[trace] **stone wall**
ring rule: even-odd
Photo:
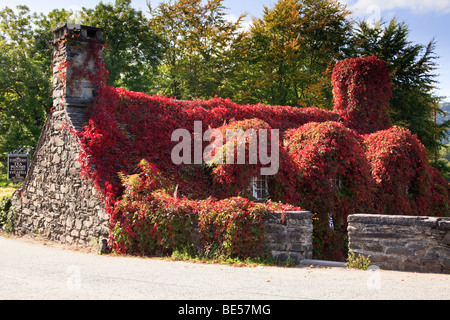
[[[373,215],[349,215],[348,222],[349,250],[357,254],[370,255],[371,263],[383,269],[415,272],[450,273],[450,218]]]
[[[12,200],[16,212],[15,225],[15,232],[20,235],[33,234],[58,242],[86,246],[106,239],[109,233],[108,224],[108,216],[103,204],[99,201],[96,190],[91,180],[81,179],[78,160],[79,148],[77,137],[62,127],[63,123],[68,121],[68,114],[64,110],[54,112],[48,119],[40,139],[41,142],[36,151],[26,180],[15,193]]]
[[[88,61],[88,52],[91,43],[101,33],[98,29],[74,25],[64,25],[54,31],[53,70],[53,111],[48,117],[42,132],[26,179],[12,197],[12,202],[16,213],[14,229],[17,235],[32,234],[52,240],[73,245],[90,246],[97,243],[104,245],[109,233],[109,219],[103,203],[99,200],[93,181],[81,178],[78,159],[80,151],[79,141],[74,132],[81,129],[82,125],[87,122],[86,109],[93,100],[95,86],[86,78],[72,79],[73,72],[83,66],[91,71],[95,71],[92,61]]]
[[[273,213],[269,215],[266,218],[264,222],[266,234],[265,239],[267,251],[276,259],[280,261],[286,261],[288,257],[297,263],[304,259],[311,259],[313,252],[312,233],[313,235],[312,213],[304,211],[306,212],[288,212],[283,215],[280,213]]]

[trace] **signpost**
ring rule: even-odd
[[[15,183],[17,183],[25,180],[28,171],[30,160],[29,154],[8,154],[7,160],[8,180],[12,181]]]

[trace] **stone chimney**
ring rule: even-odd
[[[73,127],[77,130],[81,128],[82,124],[86,122],[84,109],[92,103],[96,92],[96,83],[93,83],[92,77],[99,71],[99,64],[97,58],[101,60],[101,44],[103,44],[102,35],[102,29],[76,24],[65,24],[53,30],[54,38],[51,42],[54,48],[52,53],[53,79],[53,111],[66,111],[71,119]]]
[[[99,200],[94,180],[80,177],[81,166],[78,160],[80,152],[79,138],[72,131],[80,131],[87,122],[86,108],[93,102],[97,89],[105,83],[101,75],[105,70],[101,59],[102,35],[101,29],[79,25],[66,24],[54,30],[54,38],[51,42],[54,48],[52,55],[53,61],[53,111],[48,116],[35,151],[26,179],[13,195],[12,202],[17,214],[14,224],[14,232],[19,235],[37,235],[43,238],[71,245],[91,248],[93,243],[101,244],[100,250],[105,250],[109,231],[109,216],[106,211],[105,204]]]

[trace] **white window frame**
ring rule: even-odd
[[[255,176],[251,178],[250,185],[250,189],[252,193],[254,199],[258,200],[262,200],[268,196],[269,194],[269,187],[268,176],[260,175],[262,176]]]
[[[342,179],[340,175],[336,176],[338,177],[332,178],[330,179],[330,183],[336,186],[339,191],[343,185]]]

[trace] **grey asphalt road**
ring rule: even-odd
[[[148,259],[102,255],[70,250],[54,245],[31,241],[25,239],[0,237],[0,300],[136,300],[324,300],[450,300],[450,276],[438,274],[420,274],[380,270],[376,268],[366,271],[343,268],[322,268],[300,267],[288,268],[266,267],[235,267],[223,265],[190,263],[155,259]]]

